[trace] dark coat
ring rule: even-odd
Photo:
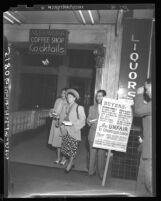
[[[135,98],[134,105],[134,111],[138,116],[142,117],[143,121],[143,144],[142,157],[145,158],[152,158],[152,129],[151,112],[151,105],[152,107],[151,101],[147,103],[144,102],[143,94],[137,94]]]
[[[89,121],[94,119],[98,119],[99,117],[98,109],[98,105],[96,104],[92,105],[94,106],[90,106],[89,110],[89,114],[87,119],[87,123],[90,127],[90,129],[88,139],[91,143],[92,141],[93,143],[95,135],[97,126],[97,122],[90,123]]]

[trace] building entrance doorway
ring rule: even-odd
[[[57,77],[53,75],[32,74],[28,73],[30,74],[21,74],[21,87],[19,105],[19,109],[22,110],[38,109],[51,108],[53,107],[56,96],[57,86]]]
[[[76,89],[79,93],[80,97],[80,101],[79,99],[78,104],[83,105],[85,109],[86,115],[88,112],[89,106],[93,104],[94,94],[94,89],[93,84],[94,84],[92,79],[84,78],[80,78],[70,77],[69,80],[69,87],[72,88]]]

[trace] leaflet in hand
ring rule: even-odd
[[[52,112],[53,115],[57,116],[57,113],[56,112]]]
[[[71,126],[73,124],[69,121],[63,121],[62,123],[67,126]]]
[[[99,119],[91,119],[93,120],[89,120],[89,122],[94,122],[98,120]]]

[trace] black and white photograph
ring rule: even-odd
[[[3,13],[3,50],[4,116],[4,179],[5,197],[10,198],[59,197],[96,197],[100,196],[155,197],[155,157],[156,153],[154,144],[155,132],[153,132],[152,116],[153,72],[155,68],[155,4],[53,4],[45,5],[23,6],[12,7]]]

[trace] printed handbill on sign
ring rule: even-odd
[[[126,152],[127,145],[131,127],[133,117],[132,114],[132,110],[131,105],[129,102],[121,100],[122,101],[108,98],[104,98],[102,102],[102,107],[100,115],[98,121],[93,147],[97,148],[108,149],[122,152]]]

